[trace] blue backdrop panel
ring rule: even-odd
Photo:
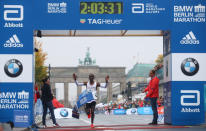
[[[33,18],[31,14],[32,10],[31,5],[32,7],[31,2],[30,2],[26,0],[19,1],[9,0],[1,0],[0,3],[0,33],[1,37],[0,42],[0,53],[3,54],[33,54],[33,37],[32,39],[33,31],[32,25],[31,23]],[[17,13],[12,13],[12,12],[16,12]]]
[[[31,116],[31,111],[27,110],[26,111],[24,110],[14,110],[13,119],[14,119],[14,123],[15,127],[28,127],[32,124],[31,119],[33,116],[32,114]]]
[[[172,38],[171,40],[172,44],[172,45],[171,49],[173,53],[195,53],[205,53],[206,51],[206,38],[204,33],[203,33],[205,30],[205,24],[201,23],[197,24],[193,24],[187,25],[189,24],[185,24],[181,23],[183,24],[176,24],[174,29],[173,27],[171,34]]]
[[[177,125],[193,125],[197,124],[204,123],[204,86],[205,82],[198,82],[200,81],[194,82],[187,82],[185,81],[175,82],[173,80],[172,85],[172,124]]]
[[[4,33],[1,29],[0,34],[2,36],[3,36],[0,40],[1,45],[0,48],[0,53],[3,54],[32,54],[33,52],[33,38],[32,40],[33,31],[31,30],[24,30],[17,28],[19,29],[10,29],[6,31],[4,29]],[[14,39],[15,42],[10,42],[9,43],[10,39]],[[18,45],[22,45],[21,47],[17,47]],[[15,39],[19,39],[18,40],[15,40]],[[19,42],[17,42],[18,41],[19,40]],[[12,46],[14,47],[11,47]]]
[[[2,73],[5,73],[6,77],[0,80],[0,115],[1,117],[0,122],[6,122],[10,121],[14,122],[16,127],[27,127],[32,124],[33,120],[33,82],[33,55],[33,27],[32,23],[33,19],[32,10],[32,1],[24,0],[18,1],[20,0],[1,0],[0,3],[0,46],[1,62],[5,62],[1,64],[1,67],[6,67],[2,64],[6,64],[6,63],[5,60],[11,57],[22,59],[21,64],[17,63],[18,62],[16,59],[15,63],[11,61],[10,65],[12,69],[17,70],[17,69],[22,70],[22,74],[17,75],[18,71],[15,75],[15,71],[9,75],[2,68],[0,69]],[[14,64],[18,65],[18,68],[14,68]],[[26,57],[27,59],[23,59]]]
[[[153,115],[152,107],[141,107],[137,108],[137,111],[139,115]]]
[[[16,83],[12,83],[6,84],[0,83],[0,104],[0,114],[1,118],[0,120],[1,122],[14,121],[14,112],[17,111],[25,111],[29,112],[29,119],[27,123],[32,124],[33,118],[33,98],[34,100],[33,91],[33,83],[20,83],[22,84]],[[22,124],[18,124],[18,121],[17,123],[20,128]]]
[[[124,109],[115,109],[113,112],[114,115],[126,115],[126,110]]]
[[[171,31],[171,36],[164,40],[167,44],[166,48],[171,48],[172,51],[165,49],[165,55],[169,53],[206,53],[206,43],[205,30],[206,26],[205,17],[205,10],[206,0],[191,0],[187,1],[183,0],[175,0],[171,1],[167,0],[141,0],[137,1],[131,0],[81,0],[88,2],[123,2],[123,14],[80,14],[80,1],[74,0],[29,0],[0,0],[0,54],[33,54],[33,30],[103,30],[167,30]],[[166,104],[165,111],[165,122],[175,125],[188,125],[199,124],[204,121],[202,112],[204,103],[203,102],[203,82],[182,82],[172,82],[165,83],[164,88]],[[1,117],[0,121],[7,121],[9,120],[17,122],[15,126],[29,126],[24,123],[28,121],[31,126],[33,117],[33,83],[8,83],[3,83],[0,79],[1,107]],[[187,99],[183,96],[186,94],[180,92],[180,90],[195,90],[200,92],[200,104],[193,107],[185,106],[186,103],[195,103],[194,98],[199,98],[194,93],[190,94],[186,93],[192,99]],[[11,109],[11,104],[27,102],[28,107],[25,110],[29,112],[25,114],[27,119],[21,119],[22,117],[21,109]],[[184,106],[181,106],[181,98],[184,98],[183,104]],[[181,112],[184,107],[185,110],[190,112]],[[11,97],[7,98],[7,93]],[[13,115],[15,111],[18,115]],[[7,106],[2,106],[3,104],[7,104]],[[22,120],[23,123],[17,123]],[[26,98],[26,100],[22,100],[22,98]],[[171,37],[171,43],[169,40]],[[10,108],[7,111],[6,108]]]
[[[206,38],[204,33],[202,32],[205,32],[206,25],[205,14],[205,9],[206,1],[204,0],[193,0],[185,2],[185,0],[176,0],[172,1],[172,3],[173,8],[172,9],[172,21],[171,36],[171,44],[172,42],[171,51],[174,53],[185,53],[183,52],[192,53],[205,53],[206,51]]]
[[[206,113],[206,84],[204,84],[204,110]]]
[[[129,0],[125,1],[121,0],[99,0],[94,2],[123,2],[123,14],[80,14],[80,1],[72,1],[58,0],[60,1],[52,0],[44,1],[40,0],[36,0],[34,7],[34,12],[35,18],[34,16],[35,29],[81,29],[79,30],[87,29],[91,30],[104,29],[102,30],[108,29],[113,30],[118,29],[116,30],[135,29],[145,29],[143,30],[152,29],[169,29],[171,24],[170,13],[170,1],[160,0],[156,1],[152,0],[143,0],[137,1]],[[67,8],[66,9],[66,13],[48,13],[49,4],[57,4],[66,3]],[[100,23],[94,21],[107,21],[105,20],[118,21],[116,24]],[[141,13],[131,12],[134,7],[140,8]],[[157,7],[157,9],[153,11],[147,11],[153,7]],[[85,20],[85,23],[80,23],[81,19]],[[91,2],[95,0],[88,0],[85,2]],[[132,5],[137,4],[139,5]]]
[[[171,91],[171,84],[173,83],[170,82],[166,82],[168,83],[164,83],[163,87],[164,101],[164,122],[167,123],[171,124],[172,123],[172,119],[171,108],[172,110],[171,105],[172,107],[171,100],[171,96],[172,98],[171,94],[172,96]]]

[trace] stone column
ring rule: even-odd
[[[112,99],[112,84],[113,83],[109,82],[107,88],[107,102],[110,102]]]
[[[54,97],[58,97],[56,95],[56,88],[54,88],[53,90],[52,88],[52,92],[54,96]]]
[[[64,83],[64,103],[65,107],[68,107],[69,102],[68,97],[69,99],[68,87],[68,83]]]
[[[56,90],[55,83],[54,82],[50,82],[52,94],[56,97]]]
[[[121,94],[123,90],[124,92],[126,88],[126,81],[121,81],[120,84],[120,92]]]
[[[97,90],[97,102],[96,100],[97,104],[100,103],[100,87],[98,87]]]

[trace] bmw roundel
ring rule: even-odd
[[[68,113],[67,109],[61,109],[60,114],[62,117],[67,117],[69,113]]]
[[[21,74],[23,70],[23,66],[21,62],[19,60],[15,59],[9,59],[11,60],[7,61],[4,67],[4,70],[7,75],[7,76],[12,77],[18,77],[20,74],[21,76]]]
[[[192,58],[187,58],[185,59],[184,59],[181,65],[181,69],[184,74],[188,76],[192,76],[196,74],[198,72],[199,68],[199,64],[196,59]]]
[[[131,111],[132,114],[135,114],[136,113],[136,109],[132,108]]]

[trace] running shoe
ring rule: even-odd
[[[56,123],[57,124],[53,124],[53,127],[60,127],[60,125]]]
[[[43,125],[42,128],[47,128],[47,126],[45,125]]]
[[[94,126],[95,125],[91,124],[91,128],[94,128]]]
[[[149,123],[149,125],[157,125],[159,123],[155,122],[151,122],[153,123]]]

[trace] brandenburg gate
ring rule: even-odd
[[[110,78],[109,81],[107,88],[107,102],[110,102],[112,99],[112,83],[119,83],[120,85],[120,92],[124,91],[126,88],[126,82],[125,67],[100,67],[96,65],[93,65],[97,62],[95,60],[90,59],[89,47],[84,60],[84,61],[79,60],[79,66],[75,67],[51,67],[50,71],[50,75],[51,87],[53,91],[54,95],[56,95],[56,90],[55,83],[64,83],[64,103],[65,107],[66,107],[70,106],[68,98],[69,98],[69,90],[68,83],[74,83],[73,76],[72,78],[73,73],[77,74],[79,83],[86,82],[88,81],[88,77],[90,73],[93,73],[95,76],[95,80],[100,83],[105,83],[105,78],[108,74]],[[82,91],[82,87],[77,87],[77,96],[79,96]],[[98,100],[97,98],[97,103],[99,103],[99,99],[100,93],[99,88],[98,88],[97,92]]]

